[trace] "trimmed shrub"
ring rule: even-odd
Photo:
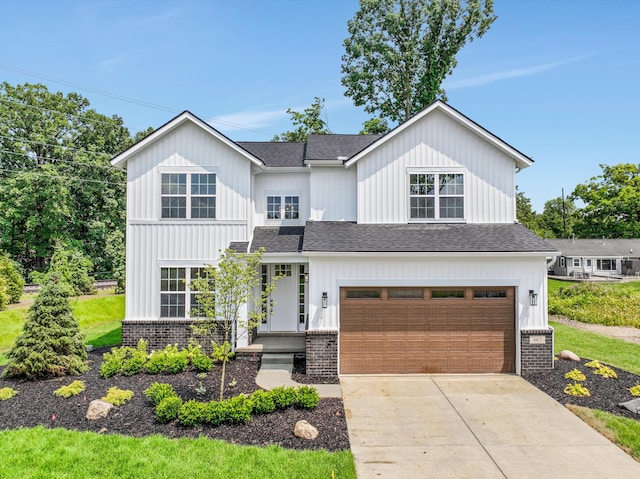
[[[225,418],[225,414],[226,406],[223,402],[215,401],[211,401],[205,404],[203,415],[203,421],[207,424],[212,426],[216,426],[224,422]]]
[[[135,349],[133,348],[124,346],[111,348],[111,350],[103,355],[103,362],[100,369],[101,377],[107,378],[115,375],[121,373],[127,376],[131,376],[140,372],[146,361],[147,353],[147,341],[140,339]]]
[[[114,405],[115,406],[120,406],[124,404],[130,400],[134,395],[133,391],[129,390],[122,390],[116,387],[109,388],[105,397],[101,398],[104,401]]]
[[[169,396],[171,397],[166,397],[159,402],[155,409],[155,417],[158,422],[163,423],[167,423],[177,418],[180,410],[182,406],[182,399],[176,396]]]
[[[256,390],[250,395],[250,399],[253,405],[253,413],[258,414],[264,414],[273,412],[276,408],[272,395],[269,391],[260,390]]]
[[[247,423],[251,418],[251,414],[253,406],[249,398],[243,394],[231,398],[221,402],[224,404],[223,410],[224,422],[231,423]]]
[[[206,408],[206,403],[203,403],[196,400],[191,400],[182,404],[182,405],[178,413],[178,419],[181,425],[192,427],[202,423],[207,415],[205,414]]]
[[[69,398],[75,396],[79,394],[85,390],[86,386],[84,381],[77,380],[66,386],[62,386],[54,391],[54,395],[65,398]]]
[[[276,408],[280,409],[284,409],[290,407],[294,402],[296,398],[296,389],[293,387],[289,387],[279,386],[271,390],[271,394],[276,407]]]
[[[316,389],[312,387],[308,386],[302,386],[298,388],[296,393],[295,402],[296,407],[300,408],[309,409],[314,409],[318,405],[320,398],[318,393]]]
[[[188,353],[184,348],[181,352],[176,345],[168,345],[162,350],[153,352],[144,366],[146,371],[151,374],[158,374],[162,373],[167,374],[176,374],[186,371],[189,364]]]
[[[164,383],[154,382],[150,387],[146,389],[144,393],[146,397],[150,399],[154,406],[157,406],[163,399],[171,397],[177,397],[172,385]]]
[[[8,400],[18,394],[18,391],[13,389],[9,387],[3,387],[5,388],[0,388],[0,401]]]

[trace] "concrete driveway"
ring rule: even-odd
[[[640,477],[640,464],[587,425],[565,408],[518,376],[510,375],[409,375],[405,376],[340,376],[349,434],[359,479],[378,478],[530,478],[541,479],[552,477],[567,479]]]

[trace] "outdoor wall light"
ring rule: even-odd
[[[533,291],[535,290],[529,290],[529,294],[530,304],[532,306],[537,306],[538,302],[538,294]]]
[[[327,308],[328,304],[328,295],[326,291],[322,293],[322,308],[325,309]]]

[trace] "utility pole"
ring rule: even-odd
[[[566,229],[567,231],[567,221],[566,216],[565,201],[564,188],[562,188],[562,205],[563,225],[563,239],[567,239]]]

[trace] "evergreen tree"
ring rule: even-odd
[[[23,377],[34,379],[50,376],[76,375],[85,372],[88,367],[86,363],[87,355],[84,344],[84,337],[80,332],[78,322],[72,312],[66,287],[56,274],[50,276],[30,308],[22,333],[8,354],[8,363],[4,372],[6,376]]]
[[[22,295],[25,283],[25,282],[17,267],[16,263],[12,261],[8,254],[5,253],[0,256],[0,276],[6,283],[8,299],[9,303],[18,303]]]

